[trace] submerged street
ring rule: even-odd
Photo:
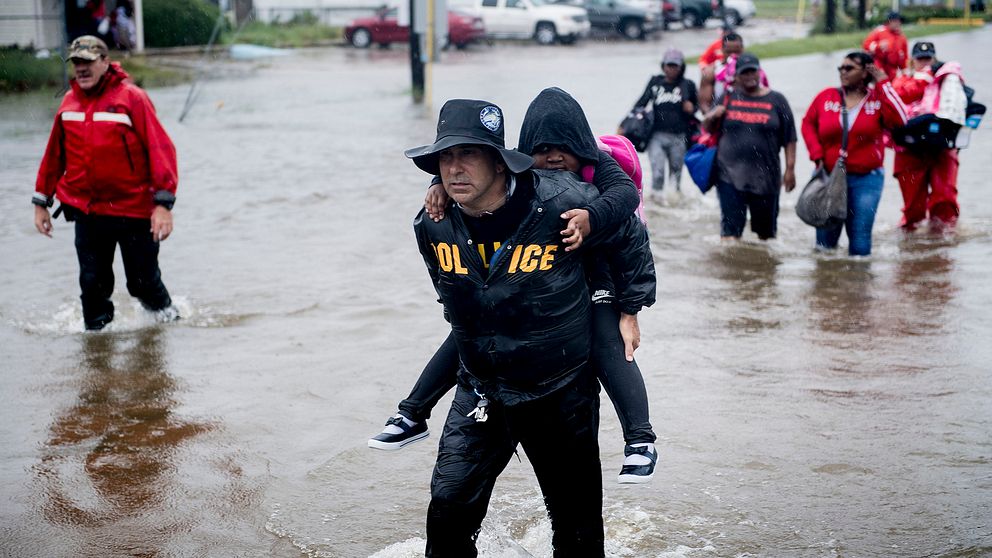
[[[696,55],[718,34],[710,29],[640,43],[588,41],[571,47],[500,45],[448,52],[433,72],[433,111],[411,105],[406,50],[313,49],[262,62],[217,62],[188,118],[178,123],[189,85],[148,91],[179,152],[180,175],[174,234],[161,247],[163,277],[185,319],[158,326],[125,291],[122,265],[116,262],[118,318],[105,333],[83,334],[71,227],[60,219],[50,240],[34,231],[28,202],[57,101],[47,96],[0,97],[0,281],[0,499],[0,556],[300,556],[400,558],[422,556],[430,474],[450,395],[435,409],[427,441],[390,454],[366,448],[448,332],[410,228],[430,179],[403,156],[403,149],[432,142],[438,107],[451,97],[493,100],[505,110],[509,145],[514,145],[527,104],[543,87],[560,86],[582,103],[595,134],[611,133],[639,95],[668,45]],[[636,355],[647,385],[660,459],[651,485],[616,485],[624,441],[611,403],[603,396],[600,438],[609,557],[978,557],[992,554],[992,344],[992,195],[986,174],[992,166],[992,123],[986,121],[961,155],[959,187],[962,212],[956,235],[899,232],[901,200],[889,157],[870,259],[848,257],[813,253],[814,231],[795,217],[795,193],[783,194],[778,239],[766,244],[747,233],[742,244],[720,243],[716,192],[702,196],[686,175],[680,192],[645,202],[658,276],[658,304],[641,314],[642,345]],[[499,480],[479,544],[482,557],[550,556],[550,527],[530,464],[513,460]],[[800,119],[816,92],[836,84],[840,53],[763,61],[773,89],[783,92]],[[979,102],[992,102],[992,30],[933,36],[941,59],[960,61]],[[741,30],[748,42],[792,35],[792,26],[762,23]],[[797,173],[802,184],[812,169],[800,140]]]

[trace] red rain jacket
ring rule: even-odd
[[[884,152],[883,130],[889,130],[905,125],[908,119],[908,110],[899,98],[891,84],[886,80],[870,89],[853,121],[849,120],[847,170],[853,174],[864,174],[883,166]],[[828,88],[818,94],[809,107],[802,121],[801,130],[811,160],[823,159],[828,171],[832,170],[839,157],[842,138],[841,109],[842,98],[838,88]]]
[[[863,49],[872,55],[877,66],[885,72],[890,80],[895,79],[899,70],[907,67],[909,56],[907,38],[900,32],[895,32],[884,25],[877,27],[867,35],[863,43]]]
[[[174,195],[177,187],[177,162],[175,147],[155,115],[155,110],[146,93],[131,82],[127,73],[115,62],[94,90],[87,94],[73,81],[59,108],[37,178],[36,191],[50,199],[54,195],[63,203],[89,214],[143,218],[149,218],[155,206],[153,196],[159,191],[166,191]]]

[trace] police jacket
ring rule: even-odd
[[[621,307],[634,311],[655,302],[655,274],[646,229],[633,214],[618,227],[606,228],[590,236],[579,250],[565,252],[560,233],[565,225],[559,214],[569,209],[587,204],[596,194],[595,188],[579,181],[574,174],[551,171],[529,171],[517,176],[518,181],[533,181],[533,195],[522,223],[500,248],[487,268],[474,245],[461,212],[452,210],[441,222],[434,222],[421,211],[413,222],[419,248],[451,325],[462,362],[459,380],[508,406],[544,396],[569,383],[582,370],[589,357],[591,338],[591,303],[583,268],[582,249],[598,245],[613,248],[611,260]]]
[[[110,67],[94,90],[86,93],[73,81],[58,110],[36,183],[36,196],[50,202],[54,194],[63,203],[89,214],[142,218],[150,218],[156,202],[171,207],[177,187],[177,164],[175,147],[156,116],[154,107],[145,92],[131,82],[127,73],[115,62]]]

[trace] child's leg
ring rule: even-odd
[[[593,305],[593,333],[592,358],[601,382],[612,401],[621,423],[627,445],[642,443],[653,443],[656,439],[649,420],[648,400],[644,381],[636,362],[629,362],[625,360],[624,345],[619,330],[619,311],[613,303]]]
[[[429,418],[431,411],[443,395],[456,385],[456,376],[459,366],[459,356],[453,336],[450,332],[448,336],[425,367],[408,397],[399,404],[399,412],[414,422],[422,422]]]

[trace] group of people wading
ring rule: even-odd
[[[496,480],[521,445],[537,475],[552,525],[554,556],[603,556],[604,538],[598,430],[600,385],[612,400],[624,431],[624,460],[616,480],[621,483],[646,483],[653,477],[658,457],[644,380],[633,356],[641,341],[637,313],[655,303],[656,275],[647,231],[640,212],[640,167],[632,146],[612,136],[595,137],[579,103],[562,89],[548,87],[535,98],[524,116],[517,150],[505,147],[505,114],[495,102],[455,98],[441,108],[434,142],[405,152],[415,165],[433,178],[414,227],[419,249],[451,330],[396,413],[367,445],[392,451],[427,437],[430,412],[446,392],[456,389],[439,444],[427,520],[427,556],[476,556],[475,544]],[[177,180],[175,150],[145,93],[132,84],[98,37],[80,37],[68,50],[77,74],[58,111],[33,196],[37,231],[50,237],[54,199],[75,227],[85,327],[99,331],[114,319],[112,258],[120,243],[129,291],[163,322],[178,319],[158,269],[158,246],[171,232]],[[686,61],[679,50],[669,49],[662,58],[662,73],[651,78],[636,105],[652,109],[655,120],[647,146],[652,168],[651,191],[661,191],[667,177],[678,189],[683,155],[697,125],[719,136],[715,172],[723,238],[741,238],[750,213],[751,228],[761,240],[776,236],[780,189],[795,188],[796,124],[787,98],[772,89],[757,57],[745,51],[741,36],[728,30],[702,57],[704,67],[699,87],[685,78]],[[818,93],[801,120],[801,132],[813,163],[829,170],[841,156],[842,114],[847,115],[848,217],[844,223],[816,230],[817,247],[832,250],[846,228],[851,255],[867,255],[883,182],[883,154],[890,133],[905,126],[914,115],[932,113],[962,124],[967,101],[958,63],[938,63],[933,43],[915,43],[908,68],[898,53],[898,17],[892,17],[884,31],[841,59],[838,84]],[[895,169],[905,201],[902,226],[911,230],[928,216],[933,226],[952,226],[960,213],[956,198],[957,151],[951,148],[925,152],[899,147]]]
[[[848,112],[846,160],[848,172],[848,220],[816,229],[816,248],[828,251],[837,247],[841,231],[847,232],[850,255],[870,255],[872,229],[883,186],[883,159],[886,146],[895,149],[895,173],[904,199],[902,227],[911,231],[926,219],[937,230],[953,229],[959,213],[956,184],[959,151],[956,146],[905,146],[893,141],[893,133],[903,129],[917,117],[932,115],[956,129],[965,125],[968,101],[959,63],[938,61],[934,43],[918,41],[910,51],[901,29],[902,16],[891,12],[885,24],[869,33],[862,50],[849,52],[837,67],[839,81],[816,95],[800,121],[800,132],[816,168],[831,171],[840,156],[843,136],[842,112]],[[721,236],[727,239],[741,238],[749,215],[751,230],[762,240],[776,237],[780,191],[791,192],[797,185],[795,170],[797,133],[794,115],[786,97],[771,87],[757,57],[745,51],[742,36],[725,27],[721,37],[700,56],[701,79],[698,87],[684,76],[686,64],[680,51],[671,48],[662,58],[662,73],[651,78],[634,109],[650,107],[654,127],[646,148],[652,167],[651,193],[661,193],[667,176],[678,189],[687,147],[702,130],[718,137],[713,180],[721,206]],[[785,154],[783,170],[780,155]]]
[[[524,448],[538,478],[552,526],[554,556],[602,556],[604,552],[601,474],[598,447],[599,384],[605,388],[620,418],[626,445],[618,483],[642,483],[651,480],[659,456],[649,418],[646,387],[632,354],[640,342],[637,312],[655,301],[655,272],[644,223],[636,216],[639,199],[628,175],[607,152],[611,150],[593,135],[581,107],[568,93],[554,87],[541,92],[526,111],[517,150],[505,149],[503,112],[494,102],[462,99],[448,101],[440,111],[435,143],[406,151],[417,166],[434,177],[414,226],[419,248],[452,330],[383,431],[368,441],[369,448],[395,450],[427,437],[430,411],[448,390],[457,389],[439,443],[427,520],[426,556],[472,556],[495,482],[519,444]],[[685,58],[674,48],[663,54],[661,74],[652,77],[636,105],[651,105],[656,117],[648,146],[654,191],[662,190],[667,175],[678,188],[682,158],[698,109],[703,111],[702,128],[720,134],[715,172],[723,238],[741,238],[749,212],[752,230],[763,240],[776,236],[779,190],[795,188],[796,125],[788,100],[770,87],[757,57],[744,51],[738,34],[724,33],[716,61],[704,71],[699,89],[685,78]],[[933,43],[919,42],[912,49],[913,68],[899,71],[894,83],[869,52],[852,50],[838,65],[839,84],[818,93],[800,122],[812,162],[829,171],[841,156],[842,111],[848,119],[848,217],[845,222],[816,230],[817,248],[833,249],[846,228],[851,255],[868,255],[883,179],[883,154],[891,132],[905,126],[914,114],[946,105],[940,98],[957,95],[963,85],[957,63],[938,64]],[[927,155],[900,147],[896,167],[905,198],[903,226],[909,230],[929,214],[933,227],[952,226],[958,215],[957,202],[934,160],[957,163],[954,148]],[[785,151],[785,170],[780,165],[780,151]]]

